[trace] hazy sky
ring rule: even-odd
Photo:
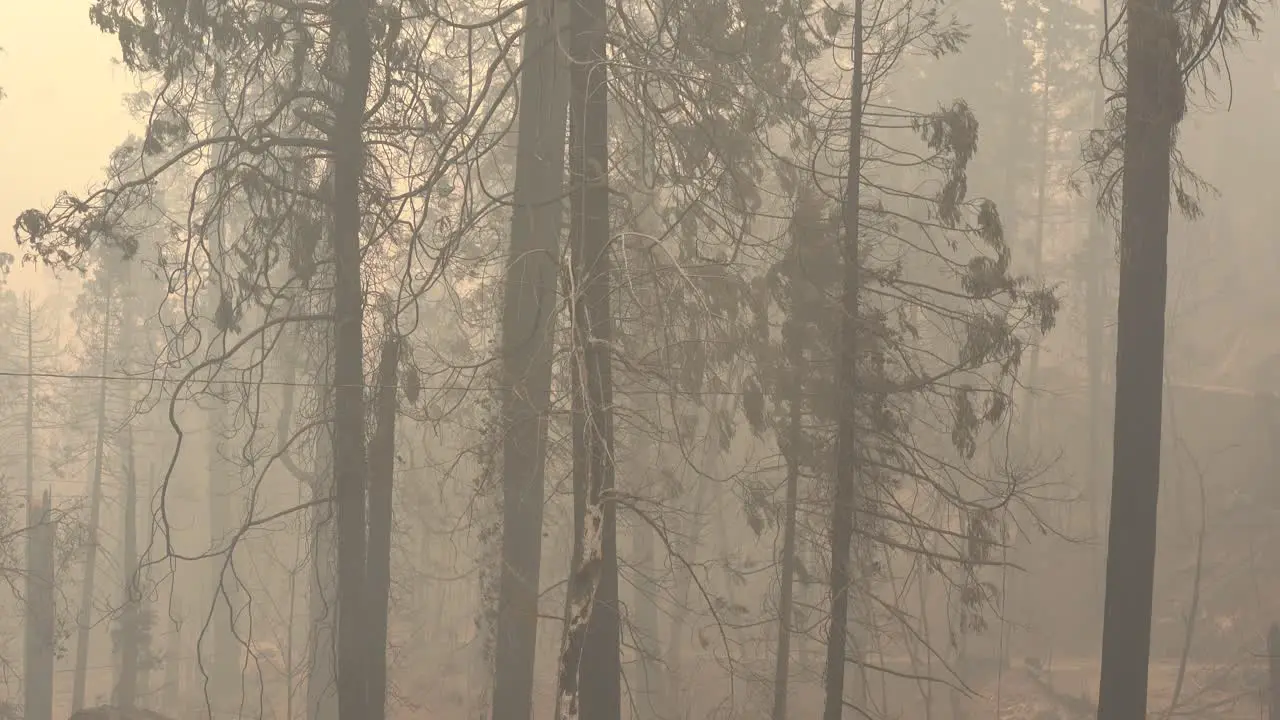
[[[0,102],[0,251],[15,252],[11,228],[15,216],[25,208],[47,206],[62,189],[80,192],[100,178],[110,151],[123,140],[136,125],[123,106],[123,96],[135,88],[129,73],[115,62],[119,55],[117,40],[93,27],[88,20],[89,0],[0,0],[0,84],[6,96]],[[38,274],[29,268],[18,268],[12,281],[16,287],[31,287]]]

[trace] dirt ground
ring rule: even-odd
[[[1012,669],[980,689],[982,697],[971,699],[969,718],[995,717],[1001,720],[1074,720],[1092,716],[1095,706],[1099,668],[1095,661],[1071,661],[1059,660],[1037,676],[1025,667]],[[1251,665],[1236,666],[1189,664],[1185,671],[1176,708],[1169,712],[1178,674],[1178,662],[1159,662],[1151,666],[1149,678],[1149,716],[1161,718],[1174,717],[1229,720],[1256,720],[1262,716],[1263,670]]]

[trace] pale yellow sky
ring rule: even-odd
[[[15,252],[11,228],[15,216],[25,208],[47,206],[61,190],[82,191],[100,177],[110,151],[137,126],[123,106],[123,96],[135,88],[131,75],[115,61],[119,55],[117,40],[93,27],[88,20],[89,0],[0,0],[0,84],[6,96],[0,102],[0,251]],[[44,286],[46,292],[52,283],[40,280],[41,274],[29,268],[15,268],[13,284],[19,288]]]

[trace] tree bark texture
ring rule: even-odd
[[[831,613],[828,636],[823,720],[842,720],[851,578],[851,547],[853,539],[860,451],[857,425],[860,396],[857,367],[860,354],[860,320],[861,262],[859,224],[863,84],[863,1],[855,0],[853,30],[853,62],[849,138],[849,162],[842,213],[842,261],[844,272],[842,292],[842,316],[837,386],[836,483],[832,510],[830,583]]]
[[[616,533],[616,507],[610,496],[614,486],[613,394],[611,364],[614,319],[612,315],[608,165],[608,68],[606,54],[606,3],[602,0],[572,0],[570,19],[571,84],[570,105],[572,294],[575,347],[572,362],[581,364],[573,391],[582,395],[583,420],[574,427],[575,496],[581,496],[581,517],[574,520],[581,545],[581,562],[575,564],[569,581],[570,613],[560,665],[560,712],[562,720],[618,720],[621,716],[621,682]]]
[[[1127,62],[1122,211],[1120,235],[1120,285],[1118,311],[1113,473],[1098,720],[1139,720],[1146,717],[1160,466],[1169,212],[1173,129],[1184,105],[1183,86],[1175,51],[1178,33],[1171,0],[1130,0],[1127,5]]]
[[[364,720],[368,719],[366,634],[368,630],[365,596],[366,568],[366,478],[363,355],[363,298],[361,284],[361,182],[365,157],[362,128],[370,80],[372,56],[367,0],[335,0],[332,9],[332,25],[343,68],[339,99],[330,136],[334,191],[332,212],[335,261],[334,316],[334,407],[333,460],[338,540],[338,596],[337,691],[339,720]]]
[[[569,71],[563,49],[568,10],[564,0],[532,0],[526,9],[517,137],[517,152],[510,247],[501,329],[502,374],[502,536],[497,623],[494,654],[492,720],[530,720],[532,712],[541,561],[548,409],[550,398],[562,215]]]

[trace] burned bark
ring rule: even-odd
[[[830,577],[831,615],[828,636],[823,720],[842,720],[844,702],[845,669],[852,568],[851,546],[853,539],[860,453],[858,431],[860,331],[861,252],[860,243],[860,169],[862,164],[863,40],[863,5],[861,0],[855,0],[853,12],[853,67],[850,99],[849,162],[842,211],[843,238],[841,243],[843,271],[841,334],[838,359],[836,464],[831,526],[831,554]]]
[[[608,160],[608,67],[606,53],[606,3],[602,0],[571,0],[571,84],[570,107],[571,228],[574,354],[576,409],[581,411],[574,424],[575,544],[581,548],[580,562],[574,562],[569,583],[569,616],[559,670],[559,712],[562,720],[615,720],[621,717],[621,682],[616,533],[616,507],[610,496],[614,487],[613,383],[611,363],[614,320],[612,316]]]
[[[562,50],[567,11],[564,0],[533,0],[526,9],[520,93],[512,225],[501,329],[502,377],[502,541],[493,676],[492,720],[530,720],[532,711],[541,557],[548,411],[551,390],[554,324],[562,218],[568,66]]]
[[[332,439],[338,554],[337,641],[337,691],[339,720],[366,720],[370,709],[367,695],[366,522],[366,483],[364,382],[363,371],[363,296],[361,288],[361,190],[365,153],[362,129],[370,79],[373,49],[368,24],[368,5],[362,0],[336,0],[331,11],[335,44],[344,63],[340,93],[330,137],[333,184],[332,222],[335,265],[334,310],[333,434]]]
[[[1117,324],[1116,388],[1112,491],[1098,716],[1099,720],[1128,720],[1146,716],[1160,469],[1167,275],[1167,252],[1174,129],[1184,109],[1185,91],[1176,52],[1179,33],[1172,0],[1130,0],[1127,6],[1127,56],[1120,248],[1120,285]]]
[[[394,483],[398,369],[401,350],[401,339],[393,334],[384,341],[379,366],[375,433],[369,451],[369,523],[367,580],[369,621],[368,690],[370,720],[384,720],[387,688],[387,661],[389,606],[391,579],[390,565]]]

